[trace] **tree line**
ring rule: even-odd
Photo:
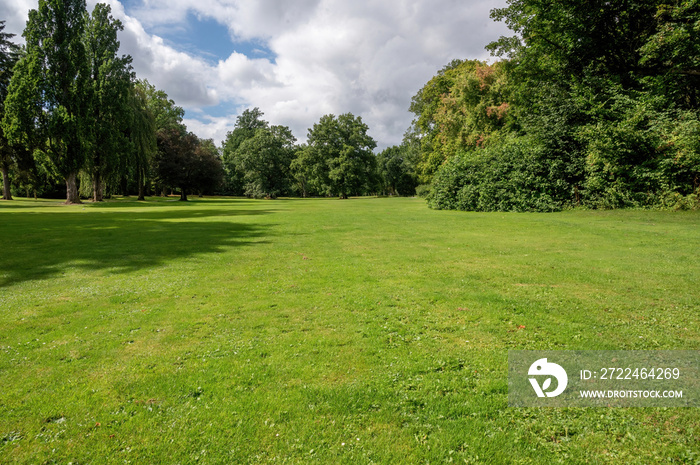
[[[80,203],[81,195],[100,202],[106,192],[137,192],[142,200],[147,189],[184,188],[197,189],[207,185],[220,162],[217,150],[210,141],[203,141],[187,131],[182,121],[184,111],[148,82],[136,79],[129,55],[118,55],[119,45],[118,34],[123,28],[121,22],[113,18],[109,5],[99,4],[89,13],[84,0],[40,0],[37,9],[31,11],[23,34],[26,44],[21,48],[11,41],[12,35],[4,33],[4,22],[0,22],[0,165],[3,175],[3,198],[10,200],[12,186],[21,191],[55,195],[58,186],[64,186],[67,203]],[[175,146],[182,148],[177,154],[213,167],[209,172],[201,169],[193,170],[185,163],[181,169],[171,170],[171,163],[160,156]]]
[[[224,186],[225,193],[231,195],[243,195],[256,198],[275,198],[279,196],[338,196],[345,199],[352,195],[381,194],[402,195],[414,195],[417,182],[413,153],[406,147],[391,147],[375,155],[373,151],[377,144],[368,133],[369,129],[362,119],[350,113],[324,116],[308,130],[307,143],[299,145],[288,127],[271,125],[262,118],[263,114],[257,107],[244,111],[237,119],[234,129],[228,133],[222,147],[222,156],[226,174]]]
[[[26,24],[24,48],[14,45],[0,22],[0,161],[5,199],[14,191],[56,195],[57,185],[65,189],[68,204],[90,196],[95,202],[112,193],[147,195],[178,192],[184,201],[191,192],[274,198],[281,196],[347,196],[371,194],[424,195],[433,209],[550,211],[579,206],[594,208],[642,207],[699,208],[700,177],[700,0],[591,1],[509,0],[507,6],[490,12],[493,19],[504,21],[516,35],[501,38],[486,47],[501,60],[492,64],[474,60],[454,60],[437,73],[412,99],[409,110],[416,115],[401,144],[375,154],[376,145],[362,119],[351,114],[325,115],[309,130],[306,144],[299,144],[288,127],[271,125],[257,107],[241,113],[221,147],[188,132],[183,122],[184,112],[162,91],[134,75],[130,56],[118,56],[120,23],[111,16],[109,6],[99,4],[88,14],[84,0],[41,0]]]
[[[549,211],[580,206],[591,208],[650,207],[679,208],[700,208],[700,0],[589,1],[565,0],[509,0],[506,7],[492,10],[491,17],[505,22],[515,35],[497,40],[486,47],[502,60],[493,64],[471,60],[450,62],[413,97],[410,109],[416,117],[405,138],[419,144],[417,170],[421,183],[426,185],[428,203],[433,208],[490,211]]]
[[[307,143],[299,146],[288,127],[270,125],[257,107],[244,111],[220,148],[211,140],[201,140],[183,125],[184,110],[163,92],[144,80],[137,79],[128,55],[119,55],[118,33],[123,29],[121,22],[112,17],[109,5],[97,4],[90,14],[84,0],[40,0],[37,10],[31,10],[23,36],[27,43],[21,48],[11,41],[13,36],[4,32],[4,22],[0,22],[0,164],[3,176],[3,199],[12,199],[12,191],[45,196],[57,196],[65,188],[66,203],[80,203],[82,197],[98,201],[111,194],[138,194],[139,201],[149,195],[179,192],[181,200],[187,200],[187,193],[226,194],[273,198],[284,195],[346,197],[371,193],[413,195],[417,181],[410,151],[404,147],[394,147],[375,156],[376,142],[368,135],[368,126],[352,114],[326,115],[309,130]]]

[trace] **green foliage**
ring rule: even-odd
[[[245,195],[254,198],[275,198],[290,191],[290,166],[295,154],[295,138],[287,126],[272,126],[257,129],[252,137],[244,140],[237,149],[237,171],[243,174],[245,185]]]
[[[368,133],[369,127],[362,122],[361,117],[356,117],[350,113],[346,113],[337,117],[333,115],[325,115],[309,129],[308,138],[308,147],[303,155],[305,161],[315,166],[306,166],[305,171],[317,174],[315,182],[326,195],[338,195],[343,198],[353,195],[368,193],[374,186],[374,175],[376,171],[376,161],[372,150],[376,147],[376,143]]]
[[[394,195],[411,196],[415,194],[417,185],[418,184],[416,170],[416,151],[412,150],[408,143],[403,145],[390,147],[381,152],[377,156],[377,167],[381,185],[384,191]]]
[[[146,80],[140,80],[137,84],[145,94],[148,108],[154,119],[156,131],[163,129],[181,129],[184,115],[184,109],[176,105],[174,101],[168,97],[167,93],[158,89]]]
[[[187,195],[193,191],[216,190],[223,179],[223,168],[215,146],[212,141],[202,142],[193,134],[176,127],[159,129],[157,136],[158,149],[152,161],[152,170],[157,181],[166,187],[179,188],[182,202],[188,200]]]
[[[225,190],[229,193],[235,195],[244,195],[246,190],[244,175],[240,168],[240,155],[239,148],[245,141],[253,137],[258,129],[265,129],[269,128],[269,123],[262,119],[263,113],[258,107],[244,110],[237,118],[234,129],[228,133],[222,147],[222,158],[226,173],[226,185]]]
[[[325,195],[326,187],[329,183],[327,166],[319,150],[312,148],[307,145],[299,147],[293,160],[290,166],[291,170],[291,174],[297,191],[302,197],[306,197],[310,195]]]
[[[31,150],[38,148],[44,149],[52,165],[67,180],[67,203],[79,202],[76,183],[77,172],[84,166],[86,153],[84,149],[88,138],[89,125],[86,120],[90,109],[89,83],[90,71],[85,45],[83,41],[87,16],[84,0],[40,0],[37,9],[29,11],[29,18],[23,35],[26,40],[26,53],[15,68],[9,87],[3,123],[4,130],[11,144],[27,147]]]
[[[680,107],[697,109],[700,101],[700,0],[685,0],[660,4],[655,17],[656,31],[640,49],[641,55],[640,64],[653,72],[654,78],[645,80],[656,92],[663,94]]]
[[[129,147],[131,153],[128,159],[131,163],[131,172],[136,174],[140,201],[145,199],[146,180],[149,174],[149,168],[152,159],[155,155],[157,150],[156,127],[156,120],[149,106],[149,99],[143,82],[138,81],[130,87],[129,106],[131,120],[128,127]]]
[[[429,195],[431,190],[431,186],[428,184],[421,184],[416,187],[416,195],[419,197],[423,198],[427,198]]]
[[[473,210],[528,210],[549,211],[576,205],[598,208],[640,207],[694,208],[700,177],[698,166],[698,94],[699,82],[697,29],[700,12],[697,0],[664,4],[661,0],[628,2],[509,0],[506,7],[492,10],[492,18],[504,21],[516,35],[502,38],[488,46],[495,54],[509,58],[488,68],[477,62],[454,62],[432,79],[414,99],[412,109],[417,110],[414,131],[421,139],[423,176],[437,169],[428,202],[434,207]],[[498,108],[508,109],[497,121],[483,117]]]
[[[103,194],[103,183],[107,181],[118,182],[132,165],[129,158],[135,154],[130,150],[128,131],[133,121],[133,101],[130,93],[132,85],[131,56],[118,56],[120,44],[116,34],[123,29],[122,23],[111,16],[111,8],[107,5],[97,3],[87,22],[84,40],[90,76],[87,92],[90,98],[89,109],[86,120],[87,132],[83,147],[87,154],[85,167],[92,181],[93,201],[101,201]]]
[[[447,161],[436,174],[427,197],[429,206],[438,209],[452,209],[470,211],[556,211],[571,203],[575,193],[575,186],[568,182],[565,173],[567,166],[561,160],[548,158],[544,147],[530,137],[506,139],[481,150],[461,153]]]
[[[9,82],[12,76],[12,70],[20,56],[20,48],[10,40],[15,35],[3,32],[5,27],[5,21],[0,21],[0,121],[2,120],[5,112],[5,100],[7,96]],[[2,172],[3,194],[3,200],[12,200],[9,173],[10,168],[14,166],[16,162],[26,158],[27,151],[19,147],[12,147],[5,135],[1,123],[0,126],[0,169]]]
[[[428,182],[439,166],[456,153],[460,151],[471,150],[487,145],[491,136],[510,124],[510,105],[508,101],[509,88],[506,79],[505,68],[501,62],[493,65],[474,60],[461,61],[456,60],[444,68],[433,78],[413,97],[410,109],[416,116],[408,137],[420,141],[420,159],[418,163],[418,171],[423,182]]]

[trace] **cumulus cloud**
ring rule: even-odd
[[[489,20],[489,10],[501,5],[490,0],[356,0],[216,0],[204,2],[193,0],[149,0],[130,8],[127,14],[119,0],[108,0],[114,15],[124,23],[125,29],[120,36],[123,52],[132,55],[137,76],[150,80],[186,109],[188,127],[202,137],[222,140],[233,126],[237,112],[246,107],[259,106],[271,123],[288,125],[300,140],[305,140],[307,129],[324,114],[351,112],[362,117],[381,147],[399,143],[411,120],[408,108],[412,95],[443,66],[455,58],[488,59],[483,46],[507,32],[505,26]],[[214,62],[194,54],[178,50],[153,32],[165,27],[180,28],[191,14],[199,18],[212,19],[226,27],[233,42],[256,41],[271,51],[273,59],[258,58],[235,52]],[[29,9],[36,7],[37,0],[17,0],[0,8],[0,14],[7,18],[9,32],[21,31]],[[221,106],[231,106],[227,116],[221,116]],[[207,110],[217,105],[218,116],[211,116]],[[92,8],[96,0],[90,0],[87,7]]]

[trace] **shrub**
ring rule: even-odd
[[[455,209],[469,211],[556,211],[574,202],[576,189],[573,179],[568,179],[566,162],[561,158],[555,157],[532,139],[527,137],[511,137],[487,148],[457,155],[449,160],[438,170],[432,184],[428,200],[430,207],[438,209]]]

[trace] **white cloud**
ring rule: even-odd
[[[408,108],[412,95],[443,66],[455,58],[489,58],[483,46],[507,32],[505,26],[489,20],[489,10],[506,1],[473,0],[314,0],[148,0],[126,13],[118,0],[109,0],[115,16],[123,21],[125,29],[120,36],[123,52],[132,55],[137,76],[147,79],[188,110],[188,127],[202,137],[222,140],[235,122],[236,110],[241,107],[258,105],[272,124],[287,124],[299,139],[305,140],[307,129],[324,114],[350,112],[362,116],[381,147],[399,143],[411,120]],[[147,33],[163,27],[178,28],[187,20],[188,13],[226,25],[233,40],[261,41],[275,54],[274,61],[246,56],[235,52],[213,64],[205,58],[178,51],[157,36]],[[36,0],[17,0],[0,8],[0,14],[8,18],[8,32],[21,31],[28,9],[36,6]],[[207,106],[230,104],[231,117],[207,116]],[[88,7],[92,8],[96,0],[90,0]]]

